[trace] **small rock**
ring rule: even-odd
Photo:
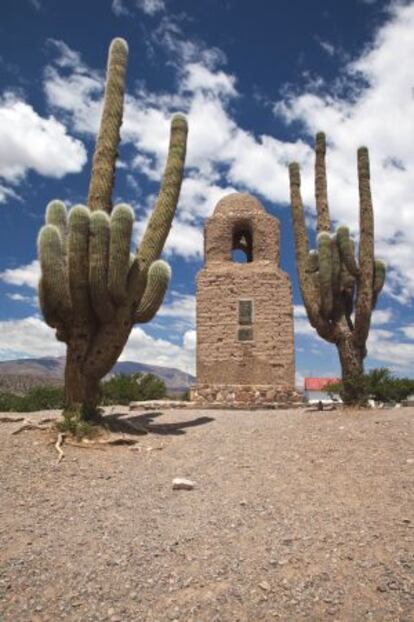
[[[268,582],[266,581],[261,581],[263,582],[259,583],[259,587],[264,591],[269,591],[271,588]]]
[[[190,490],[194,489],[195,485],[196,484],[192,481],[188,479],[182,478],[175,478],[172,483],[173,485],[173,490]]]
[[[240,503],[241,506],[245,506],[247,505],[247,501],[245,500],[241,500]]]

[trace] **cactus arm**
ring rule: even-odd
[[[331,318],[333,307],[332,276],[332,261],[331,238],[328,232],[323,231],[318,234],[317,243],[318,241],[319,267],[319,278],[321,298],[321,308],[323,316],[327,319]]]
[[[338,297],[340,293],[340,282],[341,262],[337,238],[336,234],[331,236],[331,244],[332,266],[332,289],[334,298]]]
[[[93,159],[92,170],[87,203],[91,210],[103,210],[110,214],[112,207],[111,197],[115,176],[115,167],[120,136],[120,130],[122,122],[125,78],[128,54],[128,47],[126,41],[120,38],[116,38],[111,43],[108,56],[107,77],[102,116]]]
[[[127,294],[127,281],[130,262],[130,247],[131,237],[134,220],[134,212],[132,208],[125,204],[120,204],[115,207],[112,213],[110,221],[110,236],[109,259],[108,283],[109,293],[116,304],[121,304],[126,300]]]
[[[57,227],[61,236],[62,242],[62,249],[65,256],[66,253],[66,247],[68,228],[67,212],[65,204],[61,201],[57,200],[53,200],[47,205],[46,212],[46,224],[50,224]]]
[[[63,243],[58,228],[52,224],[47,224],[40,230],[38,238],[38,252],[42,273],[40,293],[40,301],[46,320],[51,319],[53,327],[57,327],[57,323],[53,318],[59,318],[60,323],[68,319],[72,309],[71,301],[67,284],[66,269],[63,250]]]
[[[47,293],[43,277],[41,277],[38,284],[38,300],[41,311],[46,323],[52,328],[56,328],[60,323],[58,317],[51,306],[48,302],[49,297]]]
[[[374,265],[373,301],[373,308],[375,308],[378,297],[384,285],[386,276],[386,266],[384,262],[380,260],[375,260]]]
[[[307,272],[312,273],[317,272],[319,269],[319,262],[318,251],[315,249],[311,249],[308,254],[308,257]]]
[[[143,238],[137,252],[140,264],[142,270],[147,271],[150,265],[159,258],[170,229],[175,212],[180,192],[183,174],[186,150],[187,133],[188,131],[186,119],[181,115],[175,115],[172,119],[169,149],[163,180],[154,211],[152,213]]]
[[[161,305],[171,277],[171,269],[169,265],[162,260],[156,260],[150,267],[148,271],[147,284],[143,295],[136,312],[135,319],[135,323],[144,323],[149,321],[155,316]]]
[[[331,228],[327,192],[327,184],[325,158],[326,152],[326,140],[324,132],[318,132],[316,136],[315,143],[315,194],[317,217],[317,232],[319,233],[325,231],[329,232]]]
[[[300,288],[307,313],[310,323],[318,332],[323,337],[331,341],[331,331],[328,322],[322,317],[320,309],[320,297],[319,288],[315,286],[315,280],[313,277],[319,273],[310,274],[308,270],[309,266],[309,250],[308,237],[305,222],[303,205],[300,188],[301,181],[299,165],[292,162],[289,166],[290,185],[291,201],[295,242],[296,257]]]
[[[344,306],[344,301],[341,289],[341,259],[338,244],[337,236],[335,234],[331,236],[331,244],[332,266],[332,285],[333,303],[332,320],[335,322],[340,320],[346,313]]]
[[[89,289],[89,236],[90,214],[89,210],[83,206],[79,205],[73,207],[69,213],[68,259],[69,281],[70,294],[76,315],[74,319],[77,324],[87,322],[91,319],[92,311],[90,304]]]
[[[360,207],[360,232],[359,255],[359,268],[360,272],[358,280],[357,294],[355,310],[355,328],[354,337],[357,344],[365,344],[368,337],[373,305],[374,256],[374,229],[373,212],[370,183],[369,157],[367,147],[362,147],[358,149],[358,172]]]
[[[94,312],[101,322],[108,322],[113,317],[115,310],[114,306],[111,301],[108,290],[108,275],[110,232],[110,223],[109,218],[106,212],[100,210],[92,213],[90,220],[89,253],[89,282],[91,301]]]
[[[336,233],[337,237],[339,250],[342,260],[351,274],[356,277],[359,275],[359,269],[354,255],[355,251],[353,242],[350,236],[349,227],[341,225],[337,229]]]

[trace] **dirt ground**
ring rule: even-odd
[[[241,412],[173,410],[134,416],[134,420],[146,423],[152,433],[141,437],[135,448],[119,447],[92,449],[65,446],[65,456],[60,465],[48,431],[31,430],[11,435],[18,423],[0,423],[0,618],[1,622],[49,621],[172,622],[305,621],[414,621],[413,408],[351,413],[337,412],[271,411]],[[196,485],[192,491],[171,489],[174,477],[189,477]]]

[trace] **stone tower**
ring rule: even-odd
[[[198,402],[221,402],[225,404],[262,404],[290,400],[296,396],[294,389],[294,361],[293,312],[291,286],[288,275],[279,268],[279,221],[268,213],[257,199],[247,194],[233,193],[218,202],[212,217],[208,218],[205,225],[205,264],[197,277],[197,379],[192,391],[192,399]],[[243,251],[246,261],[240,264],[232,259],[234,251]]]

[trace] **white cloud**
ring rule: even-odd
[[[379,310],[378,309],[374,310],[371,321],[371,325],[374,326],[384,325],[388,324],[392,321],[393,317],[393,312],[391,308]]]
[[[126,346],[123,351],[119,360],[134,360],[145,363],[177,368],[188,373],[194,373],[194,351],[189,346],[190,341],[187,337],[181,346],[173,343],[164,339],[154,338],[146,333],[141,327],[134,327]]]
[[[412,374],[412,370],[414,363],[414,330],[409,329],[413,327],[404,327],[403,332],[409,341],[403,340],[403,336],[395,331],[380,329],[375,328],[371,329],[367,345],[370,359],[390,367],[392,371],[399,373],[403,372]]]
[[[118,17],[123,16],[128,16],[132,14],[130,12],[122,0],[113,0],[112,3],[111,7],[114,14]]]
[[[38,302],[38,300],[36,296],[26,296],[19,293],[7,293],[6,295],[9,299],[14,301],[17,302],[21,302],[29,304],[35,306],[37,306]]]
[[[320,339],[317,334],[314,328],[310,324],[306,312],[304,305],[294,305],[294,331],[295,335],[303,335],[308,337],[312,337]]]
[[[29,170],[33,170],[42,175],[56,178],[60,178],[69,173],[75,173],[81,170],[86,161],[86,152],[82,143],[68,135],[65,126],[53,117],[44,118],[37,114],[33,107],[9,93],[0,99],[0,178],[10,183],[16,183],[24,177]],[[14,191],[7,187],[2,186],[0,194],[0,200],[4,201],[9,197],[16,198]]]
[[[156,14],[165,10],[165,4],[164,0],[136,0],[136,4],[137,8],[141,10],[146,14],[152,16]]]
[[[414,341],[414,325],[406,325],[402,327],[401,326],[401,330],[404,335],[407,339],[412,340]]]
[[[229,75],[222,71],[217,71],[213,73],[209,68],[199,63],[192,62],[186,65],[185,70],[185,74],[182,90],[195,92],[200,91],[208,91],[229,96],[236,96],[237,92],[235,88],[235,80],[234,76]]]
[[[196,345],[196,331],[194,330],[188,330],[184,335],[183,340],[184,348],[189,351],[195,351]]]
[[[10,268],[0,273],[0,280],[11,285],[20,286],[25,286],[36,289],[40,278],[40,265],[38,260],[33,260],[31,263],[26,265],[15,268]]]
[[[336,50],[334,45],[328,41],[322,39],[318,37],[316,37],[316,39],[322,49],[330,56],[334,56]]]
[[[4,360],[8,359],[19,358],[53,356],[59,356],[65,353],[65,348],[63,344],[55,339],[54,331],[45,324],[40,318],[34,316],[18,320],[10,320],[0,321],[0,359]]]
[[[132,16],[131,8],[135,7],[137,9],[147,15],[152,16],[165,11],[165,4],[164,0],[135,0],[134,2],[125,0],[112,0],[111,8],[114,14],[118,17],[125,16],[123,17]]]
[[[171,299],[169,303],[164,303],[161,307],[157,314],[157,317],[170,317],[177,318],[193,326],[195,323],[195,307],[196,303],[194,295],[186,294],[181,294],[176,291],[171,291]]]
[[[167,60],[168,64],[176,66],[177,69],[182,70],[185,65],[189,63],[196,62],[211,69],[215,69],[219,64],[224,64],[226,60],[226,56],[223,51],[215,47],[211,48],[207,48],[202,42],[190,39],[183,33],[181,26],[182,16],[176,16],[169,14],[162,17],[156,29],[152,31],[150,40],[146,42],[151,53],[156,48],[163,50],[167,55]]]
[[[181,256],[188,260],[191,259],[201,259],[203,252],[203,237],[202,228],[176,219],[175,218],[164,249],[164,253],[168,256],[173,254]]]
[[[12,188],[4,186],[5,185],[0,184],[0,203],[5,203],[9,199],[13,199],[19,201],[23,200],[21,198]]]

